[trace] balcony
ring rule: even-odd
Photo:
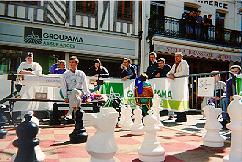
[[[241,48],[242,46],[242,32],[214,26],[206,26],[197,24],[193,24],[193,25],[188,23],[184,20],[182,19],[178,19],[170,17],[154,17],[149,19],[149,36],[150,38],[155,35],[165,36],[166,37],[182,39],[197,41],[198,42],[212,44],[227,47],[237,48]]]

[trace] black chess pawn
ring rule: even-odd
[[[78,109],[75,114],[75,128],[71,134],[69,134],[71,144],[72,143],[84,143],[88,140],[87,139],[88,136],[86,130],[83,126],[83,113],[84,111],[79,108]]]
[[[18,125],[16,129],[16,131],[18,139],[14,141],[13,140],[13,145],[18,148],[17,154],[14,160],[14,162],[39,162],[44,160],[45,156],[43,152],[41,150],[39,146],[39,139],[36,138],[36,136],[39,130],[38,126],[33,122],[31,120],[32,116],[30,114],[26,114],[25,117],[25,121]]]
[[[6,106],[4,105],[0,105],[0,139],[2,139],[6,137],[7,131],[5,130],[3,126],[4,126],[6,121],[3,115],[4,111],[6,108]]]

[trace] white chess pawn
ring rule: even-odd
[[[125,113],[126,109],[127,109],[125,105],[123,105],[122,104],[121,108],[120,112],[121,110],[120,114],[120,116],[121,114],[120,119],[118,123],[118,124],[121,128],[125,122],[126,118]]]
[[[231,122],[232,123],[227,124],[227,128],[231,130],[231,148],[229,154],[230,155],[225,156],[223,159],[224,162],[242,162],[242,122],[242,103],[241,101],[242,97],[237,95],[234,95],[234,100],[229,104],[228,108],[228,112],[230,116]]]
[[[161,102],[160,98],[158,94],[155,94],[152,100],[153,105],[151,109],[154,111],[154,114],[157,118],[157,125],[161,127],[162,126],[164,125],[160,122],[160,112],[162,109],[160,106],[160,102]]]
[[[91,156],[91,162],[115,162],[114,157],[118,149],[118,147],[115,140],[114,131],[118,119],[119,113],[114,110],[110,110],[113,108],[102,108],[99,113],[84,113],[83,120],[84,126],[92,126],[97,129],[96,130],[95,134],[87,139],[86,145],[86,149],[87,151]]]
[[[131,130],[132,124],[133,126],[132,115],[132,107],[131,109],[130,105],[128,105],[124,112],[125,120],[123,124],[121,129],[124,130]]]
[[[139,148],[138,147],[138,151],[139,159],[144,162],[160,162],[165,160],[165,152],[164,148],[160,145],[160,143],[157,139],[157,132],[159,129],[160,128],[156,126],[157,120],[152,111],[148,111],[149,115],[145,116],[143,120],[144,120],[144,129],[145,133],[143,142]]]
[[[203,143],[205,146],[214,147],[223,147],[224,145],[224,141],[225,141],[224,137],[220,135],[219,131],[222,129],[222,125],[220,123],[217,118],[222,112],[221,108],[215,108],[215,106],[209,105],[208,105],[203,108],[205,117],[206,117],[206,122],[204,128],[205,128],[207,132],[206,133],[203,137]]]
[[[143,130],[142,115],[142,111],[139,106],[136,106],[136,108],[133,113],[134,113],[133,117],[134,119],[134,123],[131,128],[131,134],[134,135],[140,135],[144,134]]]

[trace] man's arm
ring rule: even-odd
[[[31,72],[33,73],[31,74],[37,75],[41,75],[42,73],[42,69],[41,65],[40,65],[37,63],[35,63],[35,70]]]

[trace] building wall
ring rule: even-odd
[[[125,57],[129,57],[136,63],[138,62],[139,42],[138,44],[139,18],[140,14],[139,9],[139,1],[132,1],[132,21],[117,20],[118,1],[96,1],[97,14],[93,16],[76,13],[76,1],[41,1],[37,6],[22,4],[19,2],[6,2],[2,1],[0,4],[0,20],[1,26],[0,45],[4,46],[25,48],[29,49],[48,50],[48,53],[65,52],[67,55],[72,54],[78,54],[82,56],[87,57],[92,61],[92,58],[101,57],[103,58],[108,57],[117,61]],[[70,41],[68,40],[62,41],[58,39],[46,38],[42,35],[42,43],[36,44],[32,42],[28,43],[25,40],[27,27],[33,28],[34,30],[38,29],[42,31],[42,33],[47,33],[55,35],[61,35],[82,38],[81,42]],[[33,31],[34,35],[38,35]],[[43,62],[42,58],[39,60]]]
[[[226,13],[224,24],[224,27],[228,29],[241,31],[241,15],[238,14],[238,12],[241,7],[242,3],[238,1],[230,0],[232,1],[211,1],[191,0],[184,1],[170,0],[165,1],[165,11],[164,16],[171,17],[178,19],[181,19],[182,15],[184,12],[184,6],[190,6],[188,7],[198,8],[201,12],[201,16],[212,14],[212,20],[214,26],[215,24],[215,19],[217,10],[219,12]],[[152,43],[155,44],[155,51],[160,50],[160,46],[170,49],[169,46],[174,47],[177,51],[184,50],[178,46],[182,45],[184,49],[193,51],[194,48],[201,47],[200,51],[205,52],[209,51],[209,53],[213,55],[218,57],[221,61],[227,61],[238,62],[240,56],[241,50],[234,48],[228,48],[223,46],[215,45],[211,45],[207,42],[208,43],[201,43],[192,41],[188,39],[184,40],[176,38],[161,36],[158,34],[153,37]],[[148,53],[146,53],[144,61],[144,70],[148,67],[149,61]],[[150,16],[148,11],[146,14]],[[163,50],[162,52],[167,52]],[[179,26],[176,27],[179,29]],[[146,43],[145,47],[148,44]],[[211,61],[214,61],[212,60],[208,59]],[[147,32],[149,31],[144,31]]]

